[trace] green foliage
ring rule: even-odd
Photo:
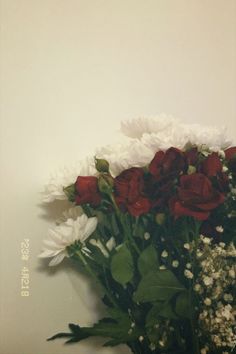
[[[152,244],[145,249],[144,250],[139,257],[138,262],[138,269],[141,275],[144,276],[152,270],[156,269],[157,270],[159,266],[159,262],[156,250],[154,246]]]
[[[142,278],[138,286],[138,288],[134,296],[134,301],[139,302],[147,302],[166,301],[176,294],[186,289],[179,281],[173,273],[169,270],[152,270],[147,275]]]
[[[133,279],[134,271],[134,264],[131,252],[129,250],[126,245],[127,244],[123,244],[117,251],[112,258],[111,263],[111,273],[114,280],[115,280],[123,286]]]
[[[146,327],[152,327],[156,325],[158,321],[158,317],[161,317],[169,319],[176,319],[178,318],[174,312],[172,306],[170,302],[165,303],[161,302],[159,302],[154,304],[148,313],[146,317]]]
[[[74,202],[75,198],[75,194],[76,192],[75,188],[75,184],[73,184],[63,189],[63,190],[67,197],[69,201]]]
[[[175,310],[177,314],[181,317],[187,318],[191,318],[191,316],[192,310],[190,302],[189,294],[187,291],[183,291],[185,292],[180,293],[177,298],[176,301],[176,305]]]
[[[137,339],[141,332],[138,327],[131,328],[131,319],[128,314],[120,310],[116,309],[109,309],[109,313],[111,317],[104,318],[97,323],[92,326],[94,327],[80,327],[79,325],[69,324],[69,326],[71,333],[59,333],[48,339],[49,340],[53,340],[59,338],[69,338],[66,343],[78,342],[89,337],[97,336],[106,338],[108,337],[112,338],[103,345],[106,346],[114,346],[120,344],[129,342]]]

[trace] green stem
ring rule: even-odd
[[[127,238],[127,239],[133,247],[139,256],[141,253],[136,243],[133,238],[132,232],[130,227],[124,220],[124,216],[120,211],[117,205],[113,195],[111,193],[110,198],[111,200],[115,209],[116,215],[121,224],[122,227],[125,235]]]
[[[193,354],[200,354],[200,349],[199,344],[197,331],[196,320],[194,310],[192,315],[191,313],[190,325],[191,324],[192,339],[193,349]],[[193,285],[193,281],[189,280],[189,287],[188,291],[189,297],[189,301],[190,305],[194,306],[195,300],[194,302]],[[184,222],[184,231],[187,243],[190,244],[189,231],[188,227],[190,223],[188,223],[186,219]],[[190,252],[189,253],[189,261],[191,265],[191,270],[194,275],[195,267],[195,263]],[[196,227],[194,231],[193,239],[195,239],[196,235]]]
[[[78,250],[77,249],[76,254],[80,259],[83,264],[90,275],[97,281],[98,279],[95,273],[92,269],[88,263],[86,259],[81,251],[82,250]],[[117,304],[113,298],[104,285],[100,282],[99,282],[102,288],[106,295],[114,306],[117,307]]]

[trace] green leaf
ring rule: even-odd
[[[169,270],[158,270],[149,272],[146,276],[142,278],[138,286],[138,288],[134,296],[134,301],[139,302],[150,302],[165,301],[169,300],[172,296],[181,291],[185,290],[185,288],[178,280],[173,273]]]
[[[187,318],[191,318],[192,316],[192,310],[191,305],[189,299],[189,295],[187,291],[185,291],[181,293],[177,296],[175,309],[176,313],[181,317]]]
[[[176,319],[178,318],[174,312],[170,303],[162,304],[164,303],[161,302],[154,304],[152,308],[149,311],[146,317],[146,327],[152,327],[156,325],[158,321],[158,317],[161,317],[169,319]]]
[[[76,189],[75,188],[75,184],[73,184],[68,186],[64,188],[63,189],[63,190],[67,197],[69,201],[74,202],[75,198]]]
[[[154,246],[152,245],[150,245],[143,251],[139,257],[138,262],[138,269],[141,275],[144,276],[152,270],[157,269],[159,265],[159,262],[156,250]]]
[[[118,310],[118,312],[115,311],[113,314],[117,319],[111,318],[104,318],[97,323],[90,327],[80,327],[79,325],[69,324],[69,326],[71,333],[59,333],[48,339],[49,340],[53,340],[59,338],[67,338],[66,344],[80,341],[90,337],[109,337],[112,339],[105,343],[105,346],[112,346],[131,341],[135,341],[141,335],[141,331],[139,327],[135,326],[134,328],[131,328],[131,319],[128,314]]]
[[[132,256],[129,250],[125,244],[123,244],[118,250],[116,254],[112,257],[111,266],[111,273],[114,280],[123,285],[124,285],[130,281],[133,277],[134,273],[134,265]]]
[[[160,311],[161,311],[162,307],[163,307],[163,303],[161,302],[157,302],[159,303],[154,304],[147,314],[146,319],[146,327],[152,327],[156,325],[158,321],[157,319]]]

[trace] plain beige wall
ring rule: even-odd
[[[226,123],[232,136],[236,133],[236,0],[37,0],[1,0],[1,135],[0,139],[1,193],[1,242],[0,246],[1,286],[1,297],[0,354],[58,354],[129,353],[120,349],[97,349],[93,341],[65,348],[60,341],[49,343],[44,339],[60,330],[65,330],[68,322],[90,323],[98,317],[99,302],[87,282],[68,267],[61,267],[53,274],[41,269],[37,257],[48,226],[52,220],[45,218],[46,210],[40,206],[40,192],[52,172],[56,169],[86,155],[95,147],[113,139],[113,132],[118,129],[120,120],[145,114],[155,114],[163,111],[181,117],[186,121],[208,123],[219,126]],[[20,256],[20,245],[24,238],[30,238],[30,298],[20,297],[20,275],[22,263]]]

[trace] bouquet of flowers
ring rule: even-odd
[[[61,173],[50,181],[46,189],[45,200],[50,202],[56,199],[68,199],[71,205],[64,218],[49,230],[49,237],[44,242],[44,249],[40,256],[52,258],[49,265],[53,267],[68,257],[98,283],[103,294],[102,301],[106,308],[106,316],[90,327],[83,327],[78,324],[69,324],[70,332],[57,334],[48,339],[66,338],[66,343],[78,342],[93,336],[106,337],[105,346],[125,344],[136,354],[162,353],[171,354],[194,354],[233,353],[236,349],[236,209],[236,149],[226,138],[223,130],[184,124],[170,117],[142,118],[122,123],[122,131],[126,136],[123,143],[98,150],[95,156],[79,164],[79,168],[65,175]]]

